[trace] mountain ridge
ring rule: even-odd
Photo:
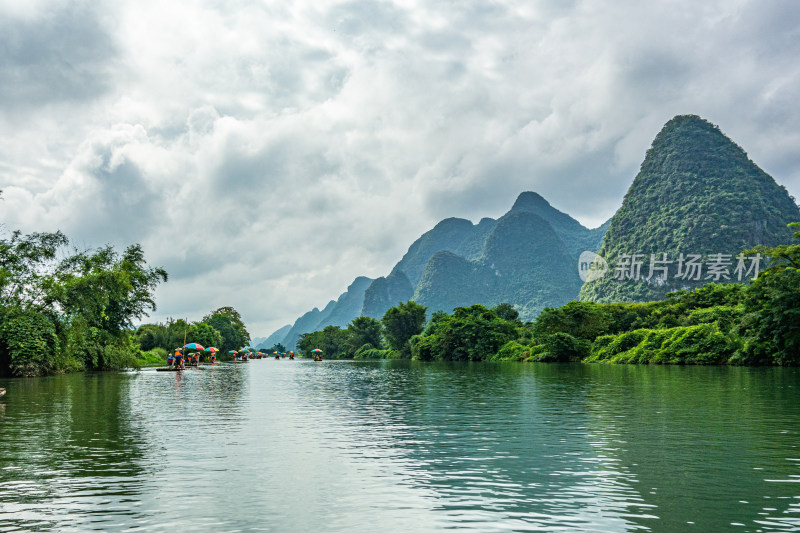
[[[662,298],[669,286],[652,292],[652,287],[638,285],[632,293],[606,291],[608,279],[582,284],[577,274],[577,258],[585,250],[611,257],[635,242],[636,252],[677,251],[678,245],[693,246],[707,254],[713,247],[738,252],[755,244],[778,244],[792,241],[786,223],[800,219],[800,210],[787,191],[750,160],[744,150],[720,132],[718,127],[694,115],[678,115],[666,123],[656,137],[616,214],[600,226],[591,230],[566,213],[557,210],[540,194],[528,190],[518,195],[510,210],[498,219],[484,217],[476,224],[463,218],[445,218],[414,241],[387,276],[378,277],[365,288],[360,312],[353,304],[337,320],[340,325],[353,312],[380,319],[388,308],[412,297],[431,308],[448,310],[457,305],[512,303],[524,319],[531,319],[545,306],[557,306],[571,299],[622,301]],[[332,311],[317,311],[317,325],[324,328]],[[305,333],[308,320],[297,326],[308,313],[299,318],[291,330],[293,334]],[[693,219],[689,224],[681,224],[680,217]],[[748,187],[730,188],[744,181]]]
[[[628,279],[617,280],[609,274],[582,287],[580,299],[598,301],[645,301],[663,298],[667,292],[698,287],[707,282],[703,274],[699,280],[678,278],[681,255],[697,254],[705,258],[721,253],[732,261],[742,251],[760,244],[772,246],[791,242],[792,234],[785,224],[800,219],[800,210],[786,190],[752,161],[741,147],[720,131],[719,127],[695,115],[680,115],[667,122],[655,138],[621,204],[611,221],[599,254],[612,265],[630,261],[633,254],[642,254],[642,272],[649,271],[650,253],[660,260],[673,261],[662,265],[668,270],[647,283]],[[626,270],[618,270],[614,272],[623,278]]]

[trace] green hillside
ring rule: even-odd
[[[407,301],[413,297],[414,292],[414,288],[405,273],[399,270],[393,270],[388,277],[380,277],[373,281],[371,285],[365,291],[361,315],[378,319],[382,317],[387,310],[401,302]]]
[[[670,291],[699,287],[710,281],[725,282],[738,280],[736,255],[744,250],[760,244],[771,246],[790,242],[792,235],[785,225],[800,218],[800,211],[786,190],[750,160],[745,152],[714,125],[696,116],[676,116],[667,123],[656,137],[619,209],[612,219],[599,254],[609,262],[610,269],[603,278],[584,284],[580,299],[592,301],[645,301],[661,299]],[[727,269],[728,279],[707,269],[716,254],[723,254],[718,263],[720,273]],[[689,253],[699,255],[700,270],[687,270]],[[652,265],[667,270],[655,270],[649,281],[644,280],[650,273],[651,254],[665,263]],[[636,261],[641,261],[640,279],[615,279],[627,276],[634,278]],[[642,254],[640,258],[632,259],[633,254]],[[622,268],[624,264],[631,264],[631,268]],[[685,262],[678,262],[682,253]]]
[[[440,252],[434,255],[426,266],[413,298],[430,309],[450,312],[455,307],[476,304],[494,305],[505,302],[513,303],[524,320],[531,319],[546,306],[560,305],[576,297],[581,285],[573,255],[548,221],[535,213],[524,210],[513,210],[500,218],[487,239],[481,259],[471,261],[448,252]]]
[[[545,220],[549,224],[566,246],[570,253],[577,258],[582,251],[586,250],[595,251],[600,248],[603,236],[608,226],[608,222],[599,228],[591,230],[580,224],[577,220],[553,207],[540,195],[534,192],[524,192],[519,195],[510,212],[528,212],[536,214]]]
[[[754,273],[750,259],[737,272],[737,253],[757,245],[774,246],[791,242],[791,234],[785,224],[800,220],[800,211],[793,198],[714,125],[697,116],[678,116],[669,121],[656,137],[617,213],[601,227],[589,230],[572,217],[552,207],[542,196],[533,192],[522,192],[509,212],[499,219],[484,218],[477,224],[458,218],[446,218],[414,242],[389,276],[378,278],[363,290],[363,298],[355,294],[348,298],[347,311],[336,318],[339,325],[361,313],[378,319],[390,307],[412,297],[432,311],[476,304],[493,305],[510,302],[525,320],[533,319],[544,307],[554,307],[571,300],[637,302],[663,299],[668,292],[699,287],[709,282],[724,283],[749,279]],[[582,285],[577,273],[577,257],[584,251],[599,251],[611,267],[603,278]],[[284,344],[293,346],[296,335],[328,323],[335,306],[299,318]],[[690,269],[690,258],[700,270]]]
[[[460,247],[464,245],[469,248],[470,243],[474,241],[477,227],[468,220],[457,218],[447,218],[438,223],[434,228],[424,234],[411,245],[406,253],[393,269],[403,271],[414,286],[418,283],[425,267],[431,257],[439,251],[448,251],[462,255]],[[488,224],[484,224],[483,231]]]

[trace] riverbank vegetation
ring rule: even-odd
[[[217,360],[224,360],[230,359],[228,352],[246,346],[250,343],[250,335],[246,328],[238,311],[232,307],[221,307],[205,316],[200,321],[190,323],[183,319],[168,319],[166,323],[148,324],[141,325],[135,332],[134,336],[142,351],[149,353],[156,351],[159,355],[164,353],[159,362],[163,364],[169,351],[182,346],[187,342],[194,342],[206,347],[214,347],[218,348]]]
[[[309,357],[312,349],[322,349],[325,358],[338,359],[370,359],[393,358],[411,358],[411,338],[422,332],[425,324],[426,308],[410,301],[390,308],[379,321],[370,317],[357,317],[344,329],[337,326],[328,326],[322,330],[301,335],[297,345],[300,354]]]
[[[380,321],[366,317],[358,317],[346,329],[330,326],[321,331],[302,335],[298,347],[304,355],[314,348],[322,349],[327,358],[371,359],[376,358],[409,358],[428,361],[461,360],[465,361],[500,360],[555,362],[640,363],[671,364],[800,365],[800,244],[774,247],[760,246],[746,252],[767,258],[770,266],[748,284],[708,284],[698,289],[672,292],[662,301],[642,303],[601,303],[573,301],[559,308],[547,308],[532,322],[522,323],[516,310],[507,303],[491,308],[481,305],[455,308],[452,313],[436,312],[425,322],[425,308],[412,301],[390,309]]]
[[[152,293],[158,284],[167,280],[166,270],[147,266],[142,248],[138,244],[129,246],[121,253],[108,246],[86,251],[68,250],[69,240],[61,232],[24,234],[15,230],[8,239],[0,239],[0,375],[31,376],[81,370],[115,369],[134,366],[140,353],[138,345],[130,334],[134,321],[156,308]]]
[[[168,352],[188,341],[219,348],[221,360],[229,351],[247,345],[251,340],[238,312],[230,307],[219,308],[195,323],[169,319],[166,324],[147,324],[135,329],[132,323],[156,308],[153,294],[157,285],[168,280],[165,269],[147,266],[142,248],[138,244],[129,246],[121,253],[109,246],[83,251],[69,249],[69,240],[62,232],[23,234],[16,230],[8,238],[0,239],[0,375],[31,376],[86,370],[110,370],[164,363]]]

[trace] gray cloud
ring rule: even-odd
[[[800,12],[791,1],[640,3],[633,0],[606,5],[588,1],[439,3],[377,2],[206,2],[164,4],[155,0],[113,3],[99,8],[54,0],[0,6],[0,118],[0,186],[4,191],[0,222],[29,232],[62,229],[85,245],[143,243],[149,262],[167,267],[172,279],[158,290],[159,312],[153,317],[182,316],[194,320],[221,304],[239,308],[253,333],[260,336],[340,294],[357,275],[385,276],[414,239],[444,217],[498,217],[524,189],[538,191],[557,207],[595,227],[614,213],[660,127],[675,114],[696,113],[715,123],[796,196],[800,195],[800,63]]]
[[[73,101],[87,101],[105,93],[113,84],[113,63],[117,55],[116,44],[109,31],[101,22],[99,13],[80,1],[60,5],[56,5],[32,18],[7,16],[0,17],[0,92],[3,99],[2,110],[11,111],[49,104]]]

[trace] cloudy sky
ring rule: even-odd
[[[514,0],[446,2],[395,1],[221,0],[162,1],[0,0],[0,219],[5,231],[64,231],[79,248],[142,243],[149,263],[167,268],[172,279],[157,290],[157,321],[169,316],[197,320],[215,308],[229,304],[241,312],[252,335],[261,337],[343,292],[356,275],[385,276],[415,238],[445,217],[497,217],[506,211],[520,192],[532,189],[591,228],[613,215],[656,133],[674,114],[698,114],[716,124],[793,195],[800,198],[800,9],[797,1],[620,1]]]

